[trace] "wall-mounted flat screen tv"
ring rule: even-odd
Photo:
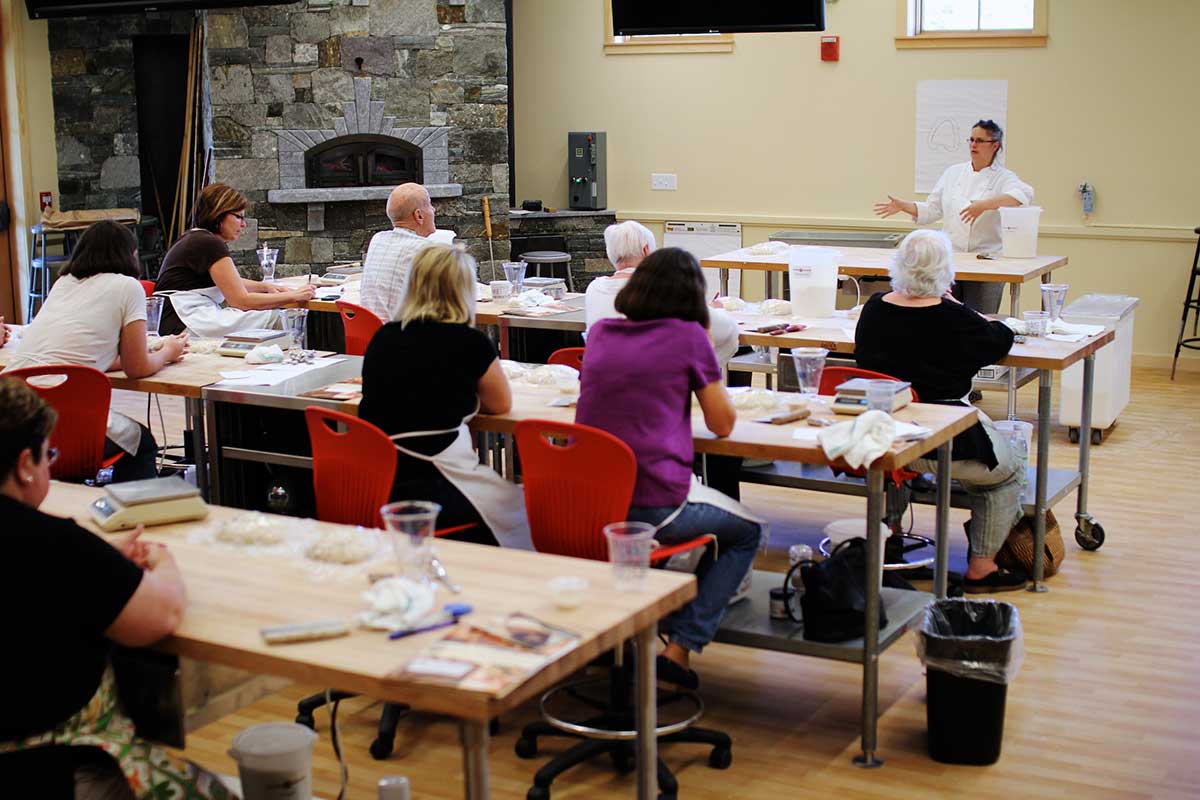
[[[299,0],[26,0],[27,11],[31,19],[42,19],[72,17],[87,17],[160,11],[186,10],[261,5],[288,5]]]
[[[825,0],[611,0],[614,36],[801,31],[825,31]]]

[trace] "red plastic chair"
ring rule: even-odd
[[[50,446],[59,449],[59,457],[51,469],[52,478],[78,482],[95,479],[99,470],[118,461],[120,454],[107,460],[103,458],[112,388],[109,378],[102,372],[90,367],[75,365],[48,365],[13,370],[5,375],[23,379],[58,413],[58,419],[50,438]],[[29,382],[31,377],[61,377],[66,379],[48,386],[43,381]]]
[[[382,327],[383,323],[379,317],[369,310],[361,306],[342,300],[337,300],[335,304],[342,318],[344,329],[347,355],[363,355],[372,337]]]
[[[585,348],[581,347],[570,347],[557,350],[551,354],[548,360],[547,364],[559,364],[569,366],[582,371],[584,352]]]
[[[516,425],[515,438],[522,465],[527,514],[534,546],[539,552],[604,561],[608,560],[607,540],[602,533],[605,525],[627,519],[637,473],[636,456],[625,443],[607,432],[588,426],[543,420],[523,420]],[[713,537],[704,535],[677,545],[657,547],[651,553],[651,564],[658,564],[674,554],[705,546]]]
[[[141,284],[146,296],[149,297],[153,295],[156,290],[156,282],[149,280],[142,279],[138,281]]]

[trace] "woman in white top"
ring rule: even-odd
[[[89,366],[105,372],[120,369],[133,379],[152,375],[169,363],[181,360],[186,350],[186,335],[161,337],[155,350],[149,348],[146,331],[146,294],[137,277],[139,270],[136,242],[130,230],[114,221],[101,221],[85,230],[35,319],[23,332],[15,354],[5,369],[61,364]],[[155,477],[156,444],[148,429],[120,413],[110,412],[105,453],[106,458],[123,451],[128,455],[114,464],[113,482]]]
[[[888,202],[875,204],[874,209],[878,216],[887,217],[899,212],[908,213],[918,225],[927,225],[943,218],[943,228],[957,252],[997,253],[1001,246],[1000,219],[999,208],[1029,205],[1033,202],[1034,190],[1012,171],[993,162],[1003,146],[1003,131],[993,120],[980,120],[972,129],[969,139],[970,161],[951,166],[942,175],[924,202],[903,200],[890,196]],[[966,304],[985,314],[997,313],[1004,285],[997,283],[964,281],[956,283],[953,294]]]

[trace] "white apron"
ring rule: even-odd
[[[444,430],[408,432],[390,436],[397,450],[405,455],[432,463],[443,477],[465,496],[491,530],[501,547],[534,550],[526,514],[524,492],[519,486],[507,481],[489,467],[479,463],[479,458],[472,445],[472,438],[467,426],[479,410],[473,412],[463,419],[458,427]],[[403,447],[398,440],[433,436],[456,433],[455,441],[439,453],[431,456]]]
[[[279,327],[279,313],[275,310],[260,310],[246,311],[224,306],[225,299],[220,289],[215,286],[203,289],[160,292],[156,294],[169,297],[176,313],[191,336],[204,339],[218,339],[238,331]]]

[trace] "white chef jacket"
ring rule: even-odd
[[[960,216],[961,210],[974,201],[989,199],[998,195],[1009,195],[1024,206],[1033,203],[1034,190],[1009,169],[995,164],[975,172],[970,161],[948,167],[924,202],[917,201],[917,225],[928,225],[942,218],[944,232],[950,237],[954,251],[964,252],[998,252],[1001,248],[1001,223],[999,210],[986,211],[972,223],[965,223]]]

